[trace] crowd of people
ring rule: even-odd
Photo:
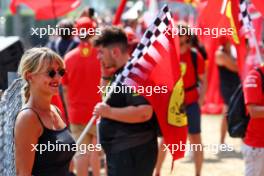
[[[123,69],[142,35],[142,24],[137,23],[137,19],[130,19],[118,27],[104,24],[94,19],[94,9],[88,8],[74,21],[65,18],[58,23],[59,28],[94,29],[98,27],[102,29],[99,35],[74,36],[70,34],[63,34],[52,39],[45,47],[28,49],[20,60],[19,73],[26,83],[23,88],[24,105],[17,117],[14,131],[15,137],[15,162],[18,176],[34,175],[39,176],[68,176],[73,175],[86,176],[90,168],[93,176],[99,176],[101,168],[110,176],[160,176],[162,165],[166,154],[164,150],[162,132],[159,128],[154,109],[144,97],[136,93],[114,93],[104,102],[105,95],[98,93],[98,86],[110,85],[115,81],[116,77]],[[239,84],[243,84],[246,106],[251,118],[248,127],[242,150],[246,167],[245,176],[264,176],[264,94],[261,75],[255,70],[250,71],[244,81],[240,79],[238,74],[237,53],[228,38],[219,38],[219,46],[215,53],[215,62],[218,68],[220,84],[219,88],[224,101],[223,116],[219,144],[224,144],[227,127],[227,120],[225,116],[231,96]],[[201,108],[204,102],[207,86],[207,62],[208,58],[205,49],[196,36],[187,34],[179,36],[180,56],[180,62],[184,85],[185,97],[184,101],[188,122],[188,138],[191,144],[202,144],[201,131]],[[42,153],[37,150],[32,150],[32,145],[53,143],[66,144],[73,146],[83,131],[86,125],[93,115],[101,118],[99,123],[94,123],[81,142],[84,146],[101,144],[103,150],[88,150],[84,154],[79,151],[46,151]],[[190,153],[193,157],[195,168],[195,176],[202,176],[203,154],[203,148]],[[178,27],[187,29],[189,24],[179,23]],[[264,66],[259,66],[262,70],[264,74]],[[125,86],[120,84],[119,87]]]

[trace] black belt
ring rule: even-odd
[[[184,89],[186,93],[187,92],[190,91],[198,87],[198,84],[196,84],[194,85]]]

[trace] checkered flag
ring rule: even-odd
[[[158,15],[150,26],[146,31],[143,36],[143,37],[132,54],[132,58],[128,62],[124,68],[123,72],[118,75],[115,82],[112,83],[113,87],[119,83],[132,86],[137,86],[139,82],[146,81],[151,71],[159,61],[162,56],[160,55],[160,51],[165,48],[169,45],[168,36],[166,35],[172,35],[171,31],[168,28],[171,22],[173,23],[171,14],[167,5],[164,5],[162,9]]]
[[[153,108],[155,113],[166,144],[174,144],[180,145],[186,143],[187,135],[187,116],[183,110],[184,98],[183,82],[181,78],[179,51],[179,40],[178,31],[174,26],[173,20],[171,14],[167,5],[165,5],[143,35],[143,37],[132,54],[131,58],[125,66],[123,70],[112,84],[108,93],[106,99],[110,96],[112,91],[114,91],[116,86],[122,84],[126,86],[135,88],[136,91],[146,98]],[[184,151],[179,150],[174,152],[171,145],[169,147],[174,160],[184,157]],[[155,88],[159,89],[162,87],[166,87],[166,92],[155,92]],[[151,95],[148,95],[147,88],[152,88]],[[146,90],[144,92],[140,91],[142,87]]]
[[[252,21],[250,15],[248,11],[248,4],[247,0],[240,0],[239,9],[240,7],[239,20],[241,23],[241,30],[240,30],[242,34],[248,33],[249,32],[253,30],[252,22],[250,21]]]

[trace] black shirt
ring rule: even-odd
[[[38,141],[38,144],[47,146],[47,150],[43,151],[40,151],[40,146],[37,146],[38,151],[36,151],[35,155],[34,166],[33,164],[32,175],[35,176],[67,176],[69,173],[69,166],[72,159],[75,153],[73,149],[75,142],[70,133],[67,127],[61,130],[51,130],[43,126],[43,133],[40,137]],[[49,150],[48,148],[49,146],[50,148]],[[44,148],[43,146],[42,149]]]
[[[141,123],[128,123],[120,122],[112,120],[106,118],[102,118],[99,126],[100,142],[105,152],[109,152],[113,153],[117,152],[144,144],[152,140],[156,140],[157,134],[155,112],[152,117],[149,121]],[[140,105],[149,104],[148,101],[144,97],[134,93],[123,92],[121,93],[113,93],[106,103],[112,107],[121,107],[119,108],[130,106],[136,106]],[[116,73],[112,81],[113,83],[118,73],[120,73],[124,68],[120,68]],[[118,84],[117,87],[122,87],[125,85]]]
[[[235,87],[236,88],[240,83],[240,79],[238,73],[232,71],[223,66],[218,66],[219,71],[220,81],[221,87],[226,87],[228,90],[231,86],[231,88]]]

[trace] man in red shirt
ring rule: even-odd
[[[97,54],[96,49],[92,47],[91,38],[89,34],[85,37],[83,31],[80,37],[81,42],[78,47],[66,54],[65,57],[66,74],[64,76],[62,81],[64,88],[66,99],[67,108],[69,117],[70,128],[74,138],[77,140],[88,122],[92,116],[93,108],[96,104],[96,103],[101,101],[100,95],[98,92],[98,87],[96,87],[100,85],[100,64],[97,58]],[[80,153],[75,156],[74,162],[74,166],[77,172],[77,176],[87,176],[88,167],[90,162],[93,172],[94,176],[100,176],[100,163],[99,159],[98,152],[94,151],[88,151],[84,153],[86,154]],[[87,31],[91,31],[91,28],[97,27],[94,21],[87,17],[80,17],[76,22],[76,28],[81,29],[87,29]],[[95,123],[82,142],[84,145],[92,144],[96,145],[96,126]]]
[[[243,88],[246,107],[250,115],[250,120],[247,128],[246,135],[244,139],[244,144],[242,148],[242,152],[244,157],[245,163],[245,176],[263,176],[264,174],[264,116],[264,95],[262,79],[260,74],[256,69],[250,71],[245,80],[243,84]],[[264,73],[264,66],[260,66],[260,70]]]
[[[194,144],[198,147],[192,147],[191,150],[196,149],[196,151],[191,151],[194,155],[195,168],[196,176],[201,176],[201,171],[203,159],[203,152],[201,138],[201,115],[200,106],[202,105],[205,93],[206,88],[205,69],[205,65],[204,60],[200,54],[196,50],[192,48],[190,43],[191,39],[191,34],[187,33],[181,34],[182,29],[185,29],[185,31],[190,31],[188,27],[184,25],[179,25],[178,28],[180,32],[180,52],[181,66],[183,77],[184,86],[185,92],[185,101],[186,111],[188,119],[188,129],[190,144]]]

